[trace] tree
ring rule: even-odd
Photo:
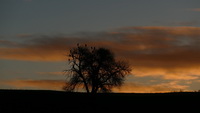
[[[67,81],[65,87],[64,85],[64,90],[69,91],[73,91],[76,89],[81,87],[86,90],[87,93],[107,92],[111,92],[112,87],[117,87],[122,85],[124,83],[124,79],[126,75],[130,72],[130,69],[129,64],[123,61],[117,61],[114,57],[114,55],[109,49],[103,48],[87,47],[87,45],[83,46],[79,46],[79,44],[78,43],[76,48],[72,48],[69,53],[69,58],[70,56],[69,63],[70,69],[66,70],[65,70],[67,77]]]

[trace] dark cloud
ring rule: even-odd
[[[17,46],[17,43],[12,41],[4,40],[0,40],[0,47],[12,47]]]
[[[199,25],[200,23],[199,21],[185,21],[183,22],[178,22],[173,24],[177,25],[188,26],[192,26]]]
[[[116,54],[117,58],[120,58],[128,60],[132,66],[138,70],[143,69],[152,69],[150,68],[159,69],[165,69],[165,74],[172,71],[178,68],[185,69],[193,67],[198,69],[200,66],[200,29],[199,27],[128,27],[126,28],[121,28],[114,31],[95,33],[83,33],[75,34],[71,36],[67,35],[57,36],[35,36],[35,37],[25,41],[16,47],[4,48],[0,48],[0,58],[3,59],[28,60],[35,61],[66,61],[66,56],[70,48],[74,47],[77,43],[84,44],[88,44],[88,46],[106,47],[112,50]],[[197,77],[188,77],[184,77],[189,79],[189,78],[193,79]],[[4,41],[1,43],[9,43]],[[178,76],[174,78],[179,78]]]
[[[33,36],[35,35],[29,34],[17,34],[16,36],[20,38],[34,37]]]

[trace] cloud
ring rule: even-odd
[[[36,61],[64,61],[65,59],[64,53],[61,51],[53,50],[49,50],[45,48],[40,48],[42,49],[36,48],[0,48],[1,53],[0,55],[1,59],[6,59],[19,60]]]
[[[192,9],[188,9],[191,11],[200,12],[200,8],[194,8]]]
[[[17,46],[17,43],[12,41],[4,40],[0,40],[0,47],[12,47]]]
[[[170,24],[175,25],[188,26],[192,26],[199,25],[200,23],[199,21],[184,21],[180,22],[174,22]]]
[[[157,77],[167,80],[194,80],[199,78],[200,76],[200,68],[192,68],[194,67],[183,69],[185,68],[169,68],[171,69],[162,68],[156,67],[158,68],[152,67],[154,68],[150,67],[146,67],[144,68],[138,67],[140,68],[134,67],[136,68],[132,71],[132,75],[136,76],[137,77]]]
[[[172,82],[158,84],[154,86],[161,87],[163,87],[168,88],[172,90],[185,90],[190,86],[185,85],[181,85],[177,82],[179,81],[170,81]]]
[[[169,82],[152,85],[146,85],[138,83],[127,83],[123,86],[119,88],[113,88],[113,92],[133,93],[155,93],[166,92],[170,92],[180,90],[187,90],[188,86],[186,85],[181,85],[176,81],[173,81]],[[3,88],[2,86],[10,87],[12,90],[12,88],[17,89],[33,89],[50,90],[62,90],[63,86],[67,83],[65,81],[61,80],[9,80],[5,81],[0,81],[1,88]],[[78,89],[81,91],[84,91],[80,89]]]
[[[25,2],[32,2],[34,0],[22,0]]]
[[[138,83],[128,83],[123,86],[119,88],[114,88],[113,90],[114,92],[129,93],[161,93],[168,92],[183,90],[187,90],[188,86],[186,85],[181,85],[177,82],[179,81],[171,81],[169,82],[163,83],[152,85],[146,85]]]
[[[64,75],[64,72],[37,72],[37,74],[42,75],[48,75],[57,76]]]
[[[130,57],[143,57],[142,60],[148,57],[148,59],[152,59],[156,57],[157,61],[162,60],[168,59],[164,57],[173,58],[169,61],[173,60],[180,60],[184,57],[188,58],[193,59],[187,52],[192,53],[192,52],[198,55],[199,46],[200,38],[199,40],[200,32],[200,27],[128,27],[126,28],[122,28],[113,32],[92,33],[88,35],[66,36],[35,36],[37,37],[29,40],[30,41],[25,41],[17,47],[13,48],[1,48],[1,54],[0,58],[15,59],[24,60],[22,59],[35,61],[37,60],[52,61],[57,60],[55,61],[65,60],[60,58],[64,55],[61,53],[66,53],[70,48],[76,45],[76,43],[81,43],[85,44],[86,43],[91,46],[95,46],[106,47],[110,48],[117,54],[121,56]],[[184,54],[187,56],[180,57]],[[24,58],[24,55],[29,57]]]
[[[118,29],[111,31],[96,33],[88,33],[71,35],[53,36],[33,35],[33,38],[24,40],[21,44],[17,43],[17,46],[3,47],[0,48],[0,59],[4,59],[36,61],[66,61],[67,57],[66,56],[70,48],[74,47],[77,43],[84,44],[88,44],[88,46],[106,47],[112,50],[116,54],[117,58],[125,59],[129,61],[133,68],[133,72],[132,74],[139,77],[152,76],[160,77],[164,79],[189,80],[198,79],[200,75],[200,58],[200,44],[200,27],[188,27],[184,26],[180,27],[153,26],[152,26],[146,27],[126,27]]]
[[[34,35],[30,34],[24,34],[26,33],[22,34],[17,34],[16,36],[20,38],[32,37]]]
[[[61,80],[9,80],[7,81],[0,81],[0,84],[6,86],[13,88],[22,89],[43,89],[47,90],[45,89],[52,90],[62,90],[63,85],[64,87],[65,82]]]
[[[20,43],[17,47],[10,48],[12,47],[7,48],[5,47],[0,48],[0,59],[7,59],[18,60],[37,61],[65,61],[68,50],[68,49],[72,47],[70,43],[74,44],[73,43],[71,40],[75,40],[72,38],[54,37],[54,38],[43,36],[40,37],[35,39],[27,40],[29,41],[24,41],[24,43]]]

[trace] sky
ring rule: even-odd
[[[123,59],[129,62],[132,68],[131,72],[126,78],[125,83],[122,87],[113,89],[114,92],[124,92],[151,93],[160,92],[183,91],[195,91],[200,90],[200,13],[200,0],[108,0],[1,0],[0,3],[0,89],[31,89],[54,90],[61,90],[66,80],[66,75],[63,74],[63,70],[68,69],[68,65],[67,56],[69,49],[75,47],[77,43],[83,44],[87,44],[88,46],[105,47],[114,52],[117,59]]]

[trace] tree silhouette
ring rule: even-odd
[[[114,57],[114,55],[109,49],[103,48],[88,47],[87,45],[81,46],[80,47],[78,43],[76,48],[72,48],[69,53],[69,58],[70,56],[69,63],[70,69],[66,70],[65,71],[67,76],[67,80],[66,84],[63,89],[67,91],[73,91],[78,88],[83,87],[87,92],[88,93],[107,92],[111,92],[112,87],[117,87],[122,85],[124,83],[124,79],[126,75],[130,72],[130,69],[129,64],[123,61],[117,61]]]

